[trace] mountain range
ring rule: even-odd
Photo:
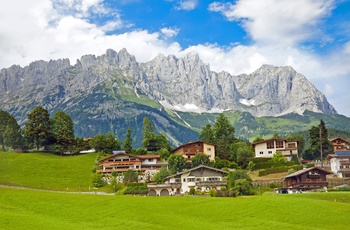
[[[210,66],[202,62],[197,54],[191,52],[182,58],[160,55],[148,62],[142,63],[137,62],[134,56],[123,49],[118,52],[110,49],[100,56],[90,55],[83,55],[73,66],[68,59],[64,59],[45,61],[35,61],[25,67],[14,65],[9,68],[5,68],[0,71],[0,109],[8,111],[15,116],[19,123],[23,124],[26,118],[26,114],[38,105],[47,108],[51,114],[57,111],[64,111],[71,116],[74,122],[75,131],[78,136],[86,137],[101,133],[112,131],[122,139],[128,127],[132,127],[135,143],[140,143],[142,136],[142,121],[144,117],[148,117],[154,125],[156,130],[165,134],[174,145],[197,139],[199,130],[206,124],[214,122],[218,113],[224,112],[231,115],[238,121],[240,116],[244,117],[257,118],[269,117],[273,118],[291,115],[298,117],[308,112],[330,116],[340,116],[322,93],[313,86],[302,74],[298,73],[291,67],[280,67],[265,65],[250,74],[243,74],[235,76],[223,71],[218,73],[210,70]],[[259,126],[255,131],[249,131],[244,134],[238,129],[238,135],[247,138],[254,136],[263,127]]]

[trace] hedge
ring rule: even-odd
[[[277,162],[279,163],[271,162],[264,162],[256,163],[254,168],[257,170],[260,169],[266,169],[274,167],[289,166],[295,165],[295,162],[291,161],[287,161],[289,162]]]
[[[270,168],[262,170],[259,171],[259,176],[264,176],[269,174],[285,172],[288,172],[289,169],[292,168],[297,171],[302,169],[304,167],[301,165],[295,165],[293,166],[284,166],[272,168]]]
[[[146,194],[148,193],[148,189],[146,184],[144,183],[128,183],[127,186],[126,191],[125,189],[124,194],[133,194],[131,195],[140,194]]]

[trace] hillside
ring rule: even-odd
[[[0,150],[0,184],[7,185],[41,189],[49,190],[74,191],[89,191],[89,187],[91,183],[92,170],[97,156],[94,153],[76,156],[70,156],[64,157],[47,153],[21,153],[1,152]]]

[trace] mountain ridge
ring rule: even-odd
[[[98,56],[87,54],[78,59],[75,64],[71,65],[69,59],[62,59],[46,61],[35,61],[24,67],[16,65],[0,70],[0,109],[11,112],[22,125],[26,118],[26,114],[38,105],[45,107],[51,113],[61,110],[70,114],[75,122],[75,129],[80,136],[89,136],[111,130],[122,135],[129,125],[138,129],[142,128],[142,117],[149,116],[159,132],[166,132],[168,138],[180,143],[190,139],[194,140],[199,127],[194,129],[185,119],[177,119],[178,112],[219,113],[226,111],[236,111],[247,112],[257,117],[270,116],[277,116],[290,113],[296,113],[300,114],[308,110],[315,112],[329,114],[336,114],[336,110],[328,102],[325,96],[319,91],[302,75],[298,73],[291,67],[277,67],[269,65],[264,65],[251,74],[243,74],[235,76],[223,71],[219,73],[210,70],[210,66],[202,61],[196,53],[190,53],[179,59],[173,55],[165,56],[161,54],[149,62],[143,63],[137,62],[135,57],[123,49],[117,52],[109,48],[105,54]],[[187,132],[189,137],[180,136]],[[141,135],[135,134],[140,141]]]

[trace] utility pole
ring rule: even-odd
[[[319,127],[320,141],[320,150],[321,164],[321,168],[323,168],[323,159],[322,144],[322,137],[321,126]]]

